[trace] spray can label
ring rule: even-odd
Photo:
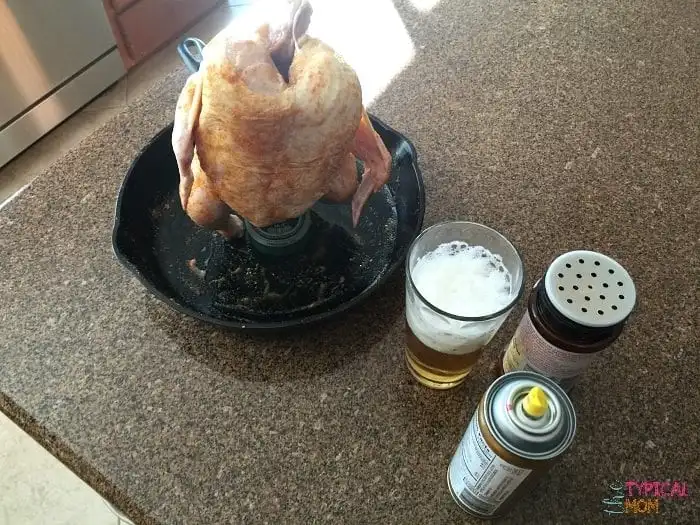
[[[489,516],[494,514],[502,504],[527,477],[532,471],[528,469],[520,468],[505,461],[492,450],[485,439],[479,425],[477,408],[451,462],[448,471],[449,483],[455,497],[463,504],[478,514]]]
[[[579,353],[569,352],[553,345],[543,338],[535,328],[528,313],[525,313],[513,337],[507,347],[503,357],[503,369],[505,373],[521,370],[533,371],[550,378],[567,390],[574,386],[579,377],[598,356],[600,352],[586,353]]]

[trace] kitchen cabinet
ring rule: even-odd
[[[0,48],[0,168],[124,75],[125,68],[103,7],[98,2],[82,0],[0,0],[0,33],[2,37]]]
[[[197,20],[217,6],[223,0],[102,0],[114,34],[119,52],[126,68],[130,69],[142,61]]]

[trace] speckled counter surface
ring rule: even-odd
[[[171,311],[153,298],[115,261],[110,242],[115,198],[123,175],[141,147],[169,121],[186,72],[176,71],[151,93],[70,152],[0,214],[0,408],[89,483],[141,524],[301,523],[470,523],[451,501],[445,482],[446,465],[480,396],[490,380],[489,369],[524,309],[521,302],[466,385],[450,392],[435,392],[415,385],[403,365],[403,280],[398,274],[364,307],[309,333],[269,337],[233,333],[207,326]],[[445,219],[464,218],[489,224],[509,237],[523,253],[530,286],[552,257],[568,249],[598,249],[621,261],[637,282],[639,305],[625,334],[591,370],[573,396],[579,419],[578,436],[569,454],[506,519],[505,523],[611,523],[600,505],[614,479],[677,479],[689,483],[690,498],[662,503],[660,514],[643,522],[696,523],[700,512],[700,395],[698,387],[699,178],[698,9],[692,2],[474,2],[444,0],[428,13],[400,3],[399,10],[417,53],[370,110],[415,141],[427,185],[426,225]]]

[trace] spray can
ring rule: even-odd
[[[550,379],[529,371],[520,371],[502,375],[492,383],[483,396],[449,465],[447,473],[448,487],[455,502],[466,512],[481,518],[495,518],[507,511],[527,490],[570,446],[575,435],[576,421],[573,405],[563,389]]]
[[[528,298],[527,310],[498,363],[499,374],[520,370],[531,370],[552,379],[569,392],[592,362],[621,335],[627,319],[633,310],[636,299],[635,286],[628,272],[615,260],[598,252],[580,250],[566,253],[556,258],[547,269],[542,279],[538,280]]]

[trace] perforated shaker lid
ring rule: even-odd
[[[580,250],[565,253],[555,259],[548,268],[544,278],[547,295],[556,309],[567,318],[583,326],[598,328],[613,326],[625,320],[634,308],[636,297],[636,290],[631,276],[621,265],[611,258],[593,251]]]

